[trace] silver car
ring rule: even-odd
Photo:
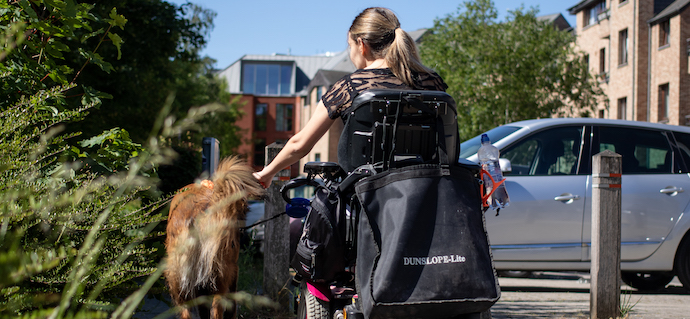
[[[607,149],[622,155],[622,226],[621,267],[623,279],[627,284],[642,290],[655,290],[665,287],[676,274],[686,289],[690,289],[690,179],[690,127],[675,126],[642,122],[581,118],[528,120],[504,125],[487,132],[491,140],[501,151],[501,161],[510,198],[510,206],[502,210],[498,216],[487,211],[486,222],[497,270],[553,270],[586,271],[590,269],[591,233],[592,156]],[[461,157],[476,162],[480,140],[476,137],[461,144]]]

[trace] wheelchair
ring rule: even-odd
[[[303,255],[295,242],[308,246],[318,244],[304,238],[314,226],[307,221],[299,232],[291,233],[291,256],[302,256],[300,263],[294,258],[292,264],[296,271],[294,281],[299,288],[296,310],[298,318],[393,318],[404,312],[407,318],[479,318],[479,314],[498,300],[500,294],[487,243],[475,250],[482,251],[481,259],[488,263],[484,272],[488,284],[480,284],[489,296],[463,303],[462,299],[473,299],[462,294],[450,295],[438,294],[426,300],[415,292],[415,283],[406,283],[408,278],[425,278],[421,270],[404,270],[393,285],[394,289],[375,291],[377,286],[386,286],[385,280],[380,285],[373,281],[376,276],[369,265],[373,263],[381,266],[382,247],[390,247],[390,242],[381,244],[383,238],[391,234],[383,224],[378,225],[376,207],[399,200],[400,196],[380,197],[385,190],[375,189],[367,194],[367,187],[386,187],[398,181],[410,180],[402,190],[425,184],[419,192],[432,195],[439,191],[434,189],[445,176],[463,176],[463,181],[456,189],[469,189],[465,198],[469,219],[465,218],[460,223],[470,220],[475,227],[484,227],[482,215],[480,166],[474,163],[459,160],[460,142],[458,137],[457,116],[454,100],[445,92],[429,91],[404,91],[379,89],[362,92],[342,116],[345,123],[338,146],[338,162],[308,162],[303,168],[308,177],[292,179],[281,188],[282,197],[290,204],[295,200],[289,197],[289,190],[306,185],[315,186],[324,196],[317,194],[311,203],[310,216],[321,208],[321,220],[329,220],[328,229],[337,243],[328,244],[329,249],[320,262],[315,256],[317,249]],[[421,222],[409,221],[413,229],[417,223],[428,230],[419,235],[413,231],[393,235],[406,239],[407,244],[392,246],[398,251],[406,251],[408,247],[417,246],[417,238],[431,243],[433,239],[425,239],[437,226],[423,217],[400,215],[402,219],[420,218]],[[465,262],[460,254],[448,254],[438,257],[400,257],[408,269],[415,263],[426,263],[430,269],[432,262],[459,265]],[[398,266],[385,265],[386,275],[397,272]],[[431,172],[433,176],[415,180],[417,176],[422,176],[424,172]],[[436,198],[446,198],[458,190],[451,190]],[[486,229],[482,228],[477,238],[486,238]],[[369,194],[380,196],[372,204]],[[367,237],[371,229],[380,234]],[[433,250],[430,243],[422,252]],[[324,269],[317,269],[316,264],[324,265]],[[457,310],[462,306],[468,310]],[[410,193],[417,196],[417,190]]]

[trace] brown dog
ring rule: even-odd
[[[220,163],[213,182],[206,180],[200,184],[192,184],[185,187],[172,199],[168,220],[166,241],[167,261],[167,269],[164,274],[174,303],[179,306],[190,300],[203,295],[215,295],[210,312],[199,309],[200,317],[223,318],[224,308],[221,304],[221,297],[217,295],[236,291],[238,272],[237,262],[240,248],[240,231],[238,225],[239,220],[245,219],[248,208],[246,198],[254,196],[261,196],[264,190],[252,175],[253,169],[238,158],[230,157]],[[186,309],[181,312],[181,318],[185,319],[190,318],[190,310]],[[236,307],[229,311],[235,317]]]

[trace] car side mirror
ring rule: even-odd
[[[499,164],[501,168],[502,173],[504,174],[508,174],[512,172],[512,165],[509,159],[503,158],[499,158]]]

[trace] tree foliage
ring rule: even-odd
[[[89,140],[100,139],[101,145],[140,146],[146,143],[156,117],[171,95],[176,98],[170,100],[172,116],[181,117],[192,107],[218,102],[221,108],[198,122],[191,130],[168,140],[183,156],[200,158],[201,140],[205,135],[220,139],[222,154],[231,155],[240,144],[240,135],[235,123],[241,115],[237,101],[232,99],[225,89],[226,85],[216,76],[212,67],[213,59],[198,56],[213,26],[214,12],[192,4],[186,4],[178,7],[162,0],[52,0],[42,1],[16,0],[0,4],[0,27],[8,36],[0,40],[7,43],[2,52],[0,95],[4,105],[13,105],[22,96],[28,96],[57,85],[70,87],[52,106],[52,112],[78,109],[93,102],[88,111],[79,113],[80,120],[76,118],[66,125],[66,131],[84,136],[82,141],[71,139],[72,147],[68,155],[87,161],[99,172],[122,170],[127,164],[117,161],[104,162]],[[188,184],[194,178],[185,178],[177,182],[162,181],[171,189]],[[181,163],[196,163],[196,159],[182,159]],[[194,168],[187,167],[193,177],[198,175]],[[124,149],[118,149],[121,155],[127,153]],[[106,133],[114,128],[117,132]]]
[[[113,8],[102,16],[97,16],[92,13],[93,5],[69,0],[41,1],[16,0],[0,3],[0,28],[5,36],[4,51],[1,56],[0,75],[3,79],[0,89],[0,93],[3,109],[18,102],[21,98],[34,95],[38,92],[59,85],[70,89],[65,94],[56,98],[52,111],[54,113],[67,107],[76,107],[89,104],[98,105],[100,99],[108,96],[75,83],[81,70],[89,65],[105,73],[112,72],[112,65],[104,60],[97,51],[103,42],[111,42],[113,50],[119,52],[122,44],[116,30],[121,30],[128,21]]]
[[[500,125],[519,120],[557,116],[589,116],[598,100],[604,98],[598,84],[589,74],[586,63],[575,48],[575,34],[559,30],[548,22],[537,20],[537,9],[525,10],[521,8],[510,12],[505,22],[499,22],[496,8],[491,0],[477,0],[462,3],[456,13],[436,20],[430,34],[424,38],[420,50],[424,63],[437,71],[449,85],[448,92],[456,99],[461,138],[467,139]]]
[[[174,94],[175,98],[172,102],[172,114],[179,117],[184,115],[189,108],[214,102],[224,104],[224,110],[231,114],[237,114],[238,105],[232,103],[211,66],[213,62],[210,58],[199,56],[214,25],[215,12],[189,3],[179,7],[165,1],[137,0],[81,0],[95,4],[92,11],[95,16],[104,16],[116,6],[119,13],[127,17],[128,27],[118,33],[122,42],[121,51],[111,46],[98,51],[103,58],[111,63],[113,72],[106,72],[96,69],[79,77],[80,83],[88,84],[96,90],[108,93],[113,97],[103,101],[102,106],[92,111],[87,120],[77,123],[73,129],[91,137],[110,127],[120,127],[129,132],[132,140],[138,143],[144,142],[155,119],[170,94]],[[234,127],[235,117],[221,124],[225,127]],[[238,140],[240,135],[229,135],[228,139]],[[200,123],[201,127],[208,130],[208,123]],[[193,141],[200,146],[201,136]]]
[[[88,138],[115,127],[125,129],[135,143],[143,143],[148,136],[154,121],[170,94],[176,94],[170,113],[178,117],[184,116],[189,108],[214,102],[224,104],[225,122],[208,121],[201,123],[199,128],[209,132],[222,131],[229,133],[223,140],[225,145],[234,145],[239,139],[234,123],[240,115],[238,106],[225,91],[225,87],[212,68],[213,60],[199,55],[213,27],[214,12],[190,3],[178,7],[163,0],[63,0],[43,1],[15,0],[0,4],[0,26],[9,36],[0,41],[8,44],[0,55],[3,59],[0,71],[3,80],[0,84],[0,100],[9,105],[17,102],[20,96],[30,95],[55,85],[74,84],[55,108],[59,110],[75,108],[92,101],[100,102],[90,110],[86,121],[80,121],[69,125],[67,129],[72,132],[83,132]],[[193,141],[200,146],[201,136]]]

